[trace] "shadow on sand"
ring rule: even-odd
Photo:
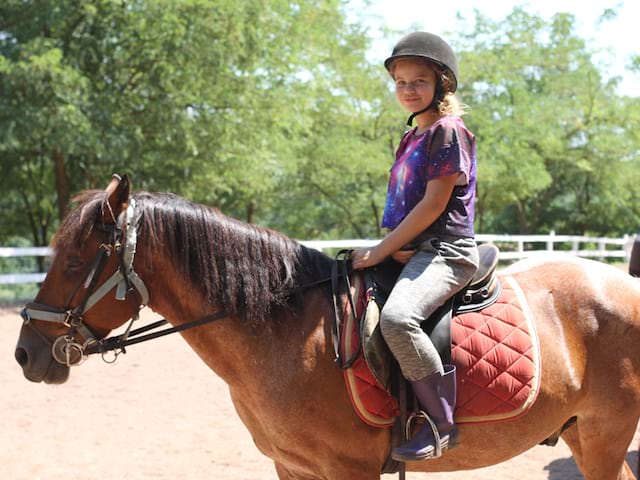
[[[544,470],[549,472],[548,476],[548,480],[583,480],[584,478],[580,472],[573,458],[569,457],[556,460],[545,466]],[[639,452],[637,451],[627,453],[626,460],[633,472],[637,471]]]

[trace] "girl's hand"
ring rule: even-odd
[[[351,259],[352,265],[354,269],[358,270],[374,266],[381,262],[384,258],[384,256],[380,256],[380,254],[377,247],[373,247],[371,248],[362,248],[355,250],[351,255]]]
[[[399,250],[395,252],[390,256],[395,260],[395,261],[401,264],[406,265],[414,254],[416,253],[416,250]]]

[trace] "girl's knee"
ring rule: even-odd
[[[398,309],[389,309],[385,307],[382,311],[380,317],[380,327],[382,335],[387,341],[391,338],[406,336],[408,335],[411,328],[410,324],[410,317],[408,313]]]

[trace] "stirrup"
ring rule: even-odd
[[[421,410],[416,413],[411,414],[407,420],[405,427],[405,438],[411,439],[411,424],[416,418],[423,418],[431,429],[434,436],[434,449],[432,454],[427,454],[423,459],[436,458],[442,457],[442,451],[448,449],[453,430],[447,434],[443,442],[436,425],[426,412]]]

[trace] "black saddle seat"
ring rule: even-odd
[[[469,285],[470,288],[475,287],[476,288],[487,283],[494,272],[497,266],[499,258],[499,250],[497,246],[493,244],[487,243],[478,246],[479,256],[479,266]]]

